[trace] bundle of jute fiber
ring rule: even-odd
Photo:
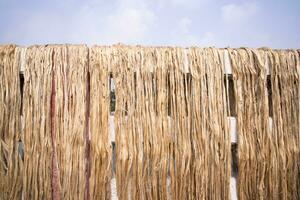
[[[137,131],[141,131],[135,129],[135,125],[139,126],[141,124],[135,124],[134,120],[135,102],[135,96],[134,69],[131,62],[129,64],[130,55],[130,51],[128,51],[123,47],[111,49],[112,54],[112,58],[111,62],[113,78],[115,83],[116,101],[115,115],[116,147],[116,168],[117,190],[119,199],[130,199],[135,197],[135,192],[131,193],[130,189],[130,185],[135,183],[133,180],[132,176],[134,177],[139,181],[140,176],[136,177],[136,175],[142,175],[141,173],[137,174],[136,170],[143,171],[139,162],[135,167],[134,164],[138,154],[136,145],[139,141],[135,137],[139,135],[134,133]],[[143,191],[139,188],[148,184],[144,181],[143,184],[135,188],[131,187],[131,189],[135,189],[138,193]]]
[[[55,109],[55,117],[53,121],[55,124],[55,138],[57,153],[58,167],[60,178],[61,191],[60,195],[62,199],[84,199],[85,192],[87,192],[86,187],[88,174],[85,174],[88,172],[86,160],[86,148],[87,124],[86,120],[87,90],[88,56],[88,48],[84,45],[62,45],[60,46],[55,46],[52,57],[53,58],[52,69],[52,79],[56,86],[52,89],[52,93],[55,87],[54,106],[53,103],[51,109]]]
[[[22,161],[18,151],[18,145],[20,137],[20,116],[21,100],[19,76],[19,63],[20,49],[13,45],[4,45],[0,47],[0,199],[17,199],[21,197],[22,182],[22,178],[21,174],[22,170]]]
[[[86,46],[66,45],[48,45],[46,46],[34,46],[27,49],[24,94],[24,111],[25,115],[24,144],[25,148],[24,175],[24,185],[23,190],[24,198],[29,199],[83,199],[85,191],[86,175],[87,168],[85,160],[86,142],[85,143],[86,127],[86,94],[88,50]]]
[[[296,51],[288,50],[285,51],[281,50],[269,52],[271,67],[272,100],[273,112],[273,122],[272,133],[277,160],[278,171],[274,177],[275,181],[270,182],[274,188],[275,192],[274,199],[300,199],[300,189],[299,185],[300,173],[299,165],[300,151],[300,131],[299,116],[300,114],[299,109],[300,95],[299,90],[300,86],[299,77],[300,75],[299,70],[300,68],[299,55]]]
[[[24,76],[25,80],[24,85],[23,109],[24,119],[24,129],[22,134],[24,145],[24,159],[23,182],[23,195],[24,199],[52,199],[52,194],[51,180],[52,174],[52,160],[56,150],[53,148],[51,124],[51,109],[52,75],[52,67],[53,63],[52,59],[53,53],[53,47],[37,46],[33,46],[28,48],[27,47],[25,59],[26,61]],[[56,164],[56,172],[57,170],[57,161]]]
[[[267,69],[265,65],[266,61],[263,52],[254,51],[249,49],[243,49],[233,50],[229,49],[233,73],[234,87],[236,103],[238,142],[238,165],[239,169],[238,180],[238,199],[264,199],[271,193],[266,186],[265,174],[272,176],[272,170],[266,168],[271,164],[270,159],[273,159],[274,153],[271,144],[271,139],[269,123],[269,115],[267,85]]]
[[[224,71],[219,50],[213,48],[207,49],[192,48],[187,50],[188,61],[187,65],[191,73],[190,76],[182,69],[184,65],[185,56],[182,50],[177,51],[176,55],[173,56],[175,65],[171,69],[170,77],[171,99],[171,118],[174,123],[175,129],[173,138],[175,139],[172,153],[175,175],[173,179],[171,175],[171,182],[175,184],[175,189],[173,189],[174,199],[229,199],[230,163],[230,137],[228,129],[226,98],[225,86],[223,80]]]
[[[171,140],[168,135],[166,85],[166,73],[162,70],[161,58],[158,58],[160,50],[149,48],[119,46],[112,49],[114,57],[112,66],[113,76],[116,88],[116,108],[115,113],[116,133],[117,183],[118,197],[121,199],[166,199],[167,195],[167,178],[168,146],[166,143]]]
[[[116,83],[116,107],[115,120],[116,124],[117,166],[117,178],[118,198],[123,199],[229,199],[230,163],[230,138],[228,128],[226,95],[223,77],[224,72],[220,52],[214,49],[152,48],[118,46],[114,49],[115,61],[113,71],[113,77]],[[168,173],[171,184],[169,192],[167,186]],[[186,63],[187,59],[191,63]],[[191,73],[187,73],[189,69]]]
[[[143,112],[143,107],[139,106],[147,101],[142,101],[144,88],[136,79],[141,80],[140,63],[142,55],[142,50],[137,47],[128,48],[124,46],[117,46],[111,48],[112,57],[111,61],[113,80],[114,78],[117,99],[116,100],[115,118],[116,134],[116,169],[118,197],[121,199],[144,198],[147,196],[151,197],[151,187],[147,191],[146,189],[151,182],[148,177],[149,165],[149,157],[144,156],[144,152],[150,151],[148,141],[144,143],[144,150],[142,144],[146,139],[142,137],[149,134],[149,127],[145,123],[151,123],[151,120],[145,121],[141,121],[141,123],[136,123],[137,119],[142,120],[148,113]],[[145,93],[149,91],[145,89]],[[150,98],[149,101],[153,101]]]
[[[90,113],[89,117],[90,125],[90,159],[89,157],[90,166],[89,187],[90,199],[110,199],[111,195],[110,184],[112,171],[111,166],[111,162],[112,156],[108,126],[109,128],[110,100],[110,89],[109,84],[110,72],[109,74],[111,55],[109,52],[110,48],[104,47],[95,47],[90,48],[89,57],[89,69],[90,85],[88,90],[90,91],[90,108],[89,106]]]
[[[238,125],[238,165],[239,169],[238,182],[238,199],[299,199],[299,150],[300,146],[299,142],[299,56],[296,52],[290,51],[257,50],[249,49],[241,49],[233,50],[229,49],[233,69],[234,87],[236,102],[236,109]],[[268,69],[270,70],[271,82],[271,92],[270,99],[268,99],[267,76]],[[269,107],[270,103],[267,101],[271,101],[272,111],[272,120],[269,116]]]
[[[187,105],[185,110],[177,114],[177,120],[180,122],[182,115],[186,117],[185,126],[177,131],[186,137],[186,142],[192,143],[192,156],[190,170],[190,179],[187,179],[185,184],[191,188],[179,191],[177,199],[187,198],[190,199],[230,199],[230,164],[231,160],[230,149],[230,136],[227,117],[228,107],[228,96],[223,79],[224,75],[224,59],[220,50],[213,48],[202,49],[198,48],[191,48],[187,50],[189,71],[191,78],[186,78],[187,75],[182,74],[184,85],[185,89],[180,88],[180,81],[173,90],[173,95],[178,98],[179,103],[174,102],[173,108],[175,111],[180,109],[180,105],[184,105],[184,101],[177,97],[184,96]],[[182,139],[178,138],[174,149],[176,158],[176,154],[178,154],[177,161],[175,159],[175,165],[183,159],[180,152],[176,153],[182,144]],[[184,95],[178,93],[178,90],[184,92]]]

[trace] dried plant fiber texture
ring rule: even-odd
[[[123,199],[229,199],[230,161],[230,137],[228,129],[226,96],[223,78],[223,68],[220,53],[217,49],[191,49],[187,50],[180,48],[146,48],[121,46],[112,50],[115,57],[112,70],[116,86],[116,110],[115,114],[117,159],[117,182],[118,198]],[[186,63],[186,59],[190,59],[190,63]],[[192,70],[189,75],[186,70]],[[171,183],[168,187],[168,177]]]
[[[111,186],[112,164],[111,166],[112,152],[110,142],[109,131],[108,126],[109,128],[110,100],[110,93],[109,80],[110,74],[109,72],[111,56],[109,52],[109,48],[103,47],[95,47],[90,48],[89,59],[90,92],[90,132],[89,138],[90,142],[90,156],[89,160],[90,164],[89,189],[90,199],[111,199],[111,192],[110,188]]]
[[[86,142],[85,138],[86,132],[86,102],[87,86],[88,52],[88,48],[83,45],[60,45],[62,46],[57,46],[53,49],[52,62],[53,72],[56,72],[52,77],[55,81],[55,117],[53,121],[55,124],[55,142],[57,154],[57,158],[59,174],[59,184],[61,188],[61,192],[60,195],[61,199],[84,199],[86,183],[86,158],[85,154],[86,148]]]
[[[86,112],[86,91],[88,50],[86,46],[68,45],[49,45],[45,46],[34,46],[27,49],[24,94],[24,111],[25,115],[24,144],[25,145],[24,180],[23,194],[25,199],[84,199],[85,185],[86,181],[85,148]]]
[[[296,51],[288,50],[285,51],[281,50],[269,52],[271,67],[271,79],[272,89],[273,115],[272,138],[274,141],[274,146],[276,154],[276,164],[278,168],[276,175],[270,183],[273,187],[275,195],[269,197],[271,198],[278,199],[300,199],[300,189],[299,185],[300,175],[300,170],[299,166],[300,162],[300,125],[299,120],[300,114],[299,110],[300,94],[299,90],[300,86],[299,78],[300,76],[300,66],[299,55]]]
[[[40,45],[23,48],[12,45],[0,45],[0,199],[111,199],[112,157],[109,130],[110,100],[110,77],[114,80],[116,103],[114,118],[116,137],[116,171],[117,195],[120,200],[133,199],[149,200],[156,199],[193,199],[230,200],[231,150],[229,124],[231,115],[229,105],[233,105],[237,121],[238,147],[238,200],[272,199],[277,200],[300,200],[300,81],[300,51],[290,50],[252,49],[247,48],[233,49],[124,46],[124,45],[88,47],[84,45]],[[228,77],[224,81],[225,65],[225,51],[229,53],[229,58],[232,69],[233,92],[228,87]],[[23,105],[20,91],[19,68],[25,64]],[[230,93],[234,93],[234,103],[228,101]],[[21,112],[24,118],[24,129],[21,129]],[[24,157],[19,152],[24,143]]]
[[[17,199],[21,197],[22,181],[22,161],[18,151],[20,135],[20,117],[21,99],[19,77],[19,63],[20,49],[13,45],[4,45],[0,47],[0,199]]]
[[[238,180],[238,199],[264,199],[269,196],[271,191],[266,187],[267,177],[272,176],[272,172],[271,168],[268,168],[272,163],[270,159],[273,159],[274,153],[272,148],[269,121],[269,115],[267,85],[267,67],[264,52],[255,51],[250,49],[243,49],[233,50],[229,49],[233,73],[234,85],[236,103],[238,142],[238,165],[239,169]]]
[[[112,72],[115,84],[116,96],[115,120],[116,142],[116,170],[117,192],[119,200],[131,199],[135,197],[133,190],[140,192],[139,187],[145,186],[149,183],[143,180],[143,184],[135,188],[135,183],[133,180],[136,175],[137,182],[138,180],[142,174],[136,172],[141,167],[140,163],[134,167],[134,162],[136,162],[138,155],[138,151],[137,146],[138,142],[137,137],[141,135],[141,131],[135,129],[135,125],[140,126],[134,123],[135,105],[135,97],[134,68],[129,62],[130,52],[124,47],[120,47],[118,48],[112,48],[111,50],[113,57],[111,62],[112,64]]]
[[[299,199],[299,150],[300,146],[299,133],[299,55],[293,51],[258,50],[248,49],[238,49],[236,50],[229,50],[233,71],[235,96],[236,100],[238,141],[238,199],[242,200],[255,199]],[[271,84],[271,99],[268,99],[267,82],[267,69],[270,68]],[[269,105],[268,101],[272,101],[272,118],[269,117]]]
[[[23,175],[24,179],[23,184],[23,195],[24,199],[52,199],[52,193],[58,194],[56,190],[52,191],[52,162],[54,154],[53,141],[52,143],[51,114],[52,78],[53,54],[54,47],[52,46],[32,46],[27,49],[26,54],[26,63],[24,76],[25,76],[23,109],[24,117],[24,129],[23,133],[24,149],[24,171]]]
[[[227,113],[228,109],[227,96],[223,79],[224,73],[223,55],[220,50],[213,48],[190,48],[183,51],[177,51],[173,58],[174,60],[170,70],[171,106],[171,117],[173,121],[174,132],[173,161],[172,159],[171,182],[173,176],[173,199],[230,199],[230,164],[231,160],[230,149],[230,135],[228,125]],[[182,67],[188,65],[190,74],[182,73]]]
[[[167,102],[167,85],[166,87],[167,75],[159,54],[165,51],[161,49],[119,46],[112,49],[113,55],[116,55],[112,61],[112,69],[116,90],[116,108],[115,113],[116,135],[116,166],[117,190],[119,199],[167,199],[167,183],[168,163],[170,136],[168,129]]]

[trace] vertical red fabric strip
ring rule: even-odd
[[[51,130],[52,150],[52,175],[51,179],[52,191],[52,199],[55,200],[59,200],[60,198],[59,178],[58,164],[57,161],[56,141],[55,120],[55,109],[56,103],[55,105],[56,90],[55,79],[54,60],[54,56],[55,52],[53,50],[52,55],[52,83],[51,102],[51,120]]]
[[[90,166],[90,145],[89,126],[90,107],[90,77],[89,70],[87,70],[86,90],[86,114],[85,118],[86,122],[85,127],[85,140],[86,144],[85,155],[85,161],[86,173],[85,171],[86,178],[85,193],[84,198],[85,200],[89,200],[90,198],[90,188],[89,190],[90,184],[90,173],[91,175]],[[88,65],[87,63],[87,67],[89,67],[89,59],[88,60],[87,58]],[[88,58],[89,58],[89,50],[88,52]]]

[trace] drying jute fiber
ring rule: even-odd
[[[159,200],[169,199],[176,200],[193,199],[208,200],[231,200],[230,183],[233,156],[231,150],[231,118],[235,116],[237,123],[237,195],[239,200],[300,200],[300,51],[294,50],[255,49],[243,48],[236,49],[162,47],[151,47],[118,45],[108,46],[64,45],[38,45],[27,47],[20,47],[16,45],[1,45],[0,50],[0,199],[24,200],[49,199],[58,200],[62,199],[107,200],[112,199],[111,180],[115,178],[118,199]],[[115,105],[112,109],[112,96],[115,96]],[[112,115],[114,120],[114,127],[109,123]],[[115,140],[115,153],[111,141]],[[228,64],[232,69],[228,73]],[[112,132],[116,132],[113,140]]]
[[[21,134],[20,122],[21,118],[20,112],[21,108],[21,100],[19,76],[19,63],[20,49],[16,49],[16,46],[12,45],[8,45],[6,46],[0,46],[0,199],[20,199],[22,191],[22,186],[23,172],[22,174],[23,163],[18,153],[18,146]]]

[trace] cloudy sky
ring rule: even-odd
[[[0,0],[0,43],[14,43],[22,45],[53,43],[85,43],[90,45],[95,44],[108,44],[123,43],[127,44],[196,46],[237,47],[245,46],[250,47],[259,47],[266,46],[274,48],[300,48],[300,0]]]

